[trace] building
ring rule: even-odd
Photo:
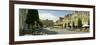
[[[54,20],[50,20],[46,19],[47,20],[41,20],[41,21],[43,25],[43,27],[53,27],[54,22],[52,21]]]
[[[82,22],[83,27],[84,26],[89,24],[90,17],[89,16],[89,12],[87,11],[74,11],[73,13],[65,15],[64,17],[59,17],[59,21],[58,19],[55,23],[55,27],[64,28],[68,27],[68,25],[73,26],[73,22],[76,27],[78,24],[78,19],[80,18]]]

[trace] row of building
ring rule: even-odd
[[[65,28],[69,26],[67,25],[73,26],[73,21],[76,27],[78,24],[78,19],[80,18],[82,22],[82,26],[89,26],[89,21],[90,19],[89,15],[89,11],[76,11],[70,14],[68,14],[63,17],[59,17],[59,21],[58,19],[54,24],[54,27],[61,28]],[[69,25],[69,23],[70,23],[70,24]]]

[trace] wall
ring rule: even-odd
[[[9,45],[8,43],[9,43],[9,0],[0,0],[0,45]],[[64,42],[49,42],[49,43],[38,43],[38,44],[30,44],[30,45],[99,45],[99,41],[100,39],[99,38],[100,38],[100,36],[99,35],[100,33],[99,32],[100,32],[100,30],[99,30],[100,28],[99,27],[100,24],[99,23],[100,21],[97,21],[96,24],[98,24],[98,25],[96,25],[96,34],[99,36],[96,36],[97,38],[95,40],[81,40],[81,41],[64,41]],[[84,5],[95,5],[95,0],[29,0],[29,1],[52,2],[52,3],[71,3],[71,4],[84,4]],[[100,16],[99,14],[99,8],[100,8],[99,6],[99,1],[97,1],[98,3],[96,3],[98,6],[97,8],[98,8],[98,10],[96,9],[97,11],[96,12],[98,12],[96,13],[97,16],[96,17],[97,20],[99,20],[99,16]],[[29,45],[29,44],[24,44],[24,45]],[[27,0],[26,0],[27,1]],[[98,14],[98,15],[97,14]],[[23,45],[23,44],[22,44]]]

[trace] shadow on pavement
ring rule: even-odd
[[[58,34],[58,32],[47,30],[49,29],[42,29],[44,28],[36,30],[38,34],[39,33],[42,33],[42,35],[45,34],[43,35],[48,34],[46,35],[54,34]]]

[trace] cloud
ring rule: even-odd
[[[56,14],[48,13],[39,13],[39,18],[43,20],[49,19],[47,20],[53,20],[54,22],[60,18],[54,15]]]

